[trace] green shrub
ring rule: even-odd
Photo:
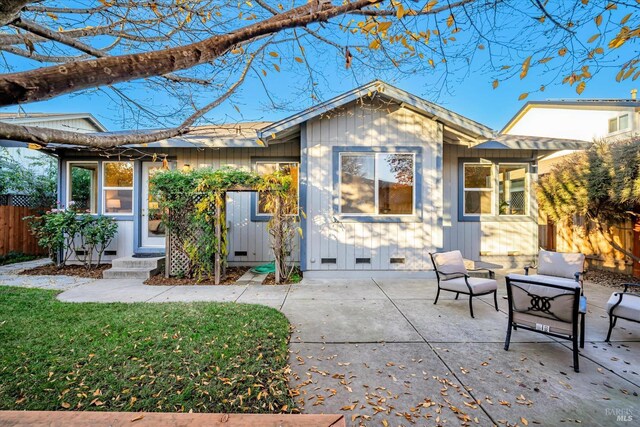
[[[93,215],[78,211],[72,207],[68,209],[53,209],[40,216],[27,217],[23,219],[30,221],[31,233],[37,237],[39,245],[47,249],[49,257],[60,267],[64,266],[72,256],[89,269],[100,264],[104,252],[115,236],[118,229],[117,221],[110,217]],[[62,258],[58,259],[59,252],[63,254]]]

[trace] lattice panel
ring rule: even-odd
[[[183,276],[188,275],[192,267],[189,257],[184,250],[185,243],[192,243],[197,242],[198,235],[201,231],[194,228],[190,220],[191,214],[195,209],[195,205],[202,199],[203,195],[196,195],[188,206],[177,212],[170,212],[171,218],[171,222],[175,224],[174,228],[168,232],[167,239],[167,270],[170,276]]]
[[[0,205],[9,206],[34,207],[39,207],[33,197],[29,195],[15,194],[5,194],[0,196]]]

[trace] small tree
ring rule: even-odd
[[[594,224],[611,246],[637,262],[640,260],[629,251],[616,242],[610,230],[611,225],[626,220],[638,218],[640,214],[640,137],[634,137],[630,139],[612,142],[598,141],[588,150],[573,154],[554,167],[551,172],[540,179],[537,188],[537,193],[540,209],[556,222],[569,222],[576,216],[583,216],[589,224]]]
[[[277,171],[271,174],[263,175],[261,181],[255,188],[263,193],[265,210],[273,213],[267,225],[270,238],[270,244],[275,260],[275,282],[279,284],[288,280],[294,271],[295,267],[291,259],[291,255],[296,234],[302,235],[302,230],[299,224],[302,213],[298,205],[297,180],[290,174],[283,171]]]

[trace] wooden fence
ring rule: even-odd
[[[600,233],[593,224],[586,224],[583,218],[576,218],[573,224],[557,224],[549,223],[540,226],[540,245],[546,249],[561,252],[579,252],[586,255],[589,268],[619,272],[640,277],[640,265],[636,265],[635,272],[632,260],[620,251],[615,249],[609,242],[609,238]],[[640,230],[635,231],[631,220],[611,227],[611,236],[616,244],[628,251],[635,254],[640,250]]]
[[[37,210],[32,208],[19,206],[0,206],[0,255],[5,255],[12,251],[35,255],[47,255],[46,250],[38,246],[36,238],[31,233],[27,221],[22,220],[24,217],[37,214]]]

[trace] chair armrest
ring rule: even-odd
[[[640,284],[638,283],[624,283],[624,291],[622,292],[627,293],[629,288],[629,287],[633,287],[638,289],[639,292],[640,290]]]
[[[476,268],[472,269],[466,269],[471,272],[485,271],[489,273],[489,277],[490,279],[494,279],[495,277],[495,272],[487,268]]]
[[[444,276],[453,276],[453,275],[466,278],[470,277],[467,273],[463,272],[458,272],[444,273],[440,271],[438,273]]]
[[[524,267],[525,273],[525,275],[529,275],[529,269],[536,269],[536,271],[538,267],[534,265],[528,265]]]

